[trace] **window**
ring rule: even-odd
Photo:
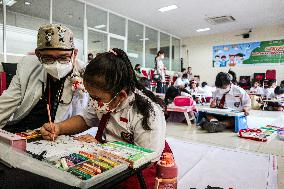
[[[48,0],[38,0],[30,1],[30,4],[26,4],[24,0],[18,0],[20,1],[16,1],[16,3],[11,6],[6,6],[7,14],[7,25],[10,25],[22,28],[24,28],[37,31],[38,29],[41,25],[49,23],[50,5],[50,1]]]
[[[78,54],[77,57],[81,60],[85,59],[84,58],[84,42],[83,44],[84,34],[83,30],[84,24],[84,4],[75,0],[53,0],[53,14],[52,19],[53,17],[53,23],[58,23],[68,27],[73,32],[74,36],[74,42],[75,46],[78,50]]]
[[[123,18],[121,17],[110,13],[109,18],[109,28],[110,26],[109,32],[115,34],[122,36],[125,36],[125,28],[126,22],[125,18]]]
[[[88,27],[90,27],[98,30],[107,31],[107,12],[96,8],[92,6],[88,5],[87,6],[87,23]]]
[[[88,32],[88,53],[92,53],[94,57],[95,57],[97,53],[107,52],[107,34],[102,33],[90,30]]]
[[[163,61],[164,64],[169,71],[170,68],[169,66],[170,62],[169,56],[170,54],[170,36],[166,34],[162,33],[160,33],[160,50],[163,50],[165,54],[165,57]]]
[[[172,71],[181,71],[180,53],[180,40],[176,38],[172,37]]]
[[[37,35],[37,31],[40,25],[49,23],[49,13],[50,1],[44,0],[31,1],[30,4],[25,4],[25,1],[19,0],[14,5],[10,6],[6,6],[7,12],[7,29],[6,27],[7,34],[6,38],[7,44],[7,53],[18,54],[26,54],[30,52],[33,52],[36,47]]]
[[[146,27],[145,40],[145,66],[148,68],[154,68],[155,66],[154,60],[157,53],[158,43],[158,32],[156,30]]]
[[[128,56],[134,67],[136,64],[140,64],[143,65],[143,25],[130,21],[128,21],[128,44],[127,46]]]

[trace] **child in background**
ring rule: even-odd
[[[272,99],[279,101],[277,102],[269,102],[267,108],[267,110],[272,111],[284,111],[284,88],[282,88],[279,86],[277,86],[274,91],[274,95]]]
[[[173,86],[177,88],[184,87],[184,84],[182,80],[182,73],[178,73],[178,77],[175,82]]]
[[[280,84],[280,87],[283,88],[284,88],[284,80],[282,80]]]
[[[232,83],[232,77],[228,73],[220,72],[216,77],[215,85],[217,89],[213,94],[213,99],[210,106],[212,108],[222,108],[220,109],[228,108],[243,112],[248,116],[251,106],[251,101],[249,96],[244,89],[240,88]],[[234,119],[226,116],[219,116],[207,114],[205,118],[201,120],[199,124],[201,127],[211,133],[216,132],[220,132],[227,128],[234,128]]]
[[[197,81],[193,80],[190,82],[190,88],[186,90],[188,90],[191,94],[201,93],[205,93],[204,92],[202,88],[198,86]]]
[[[212,87],[208,86],[207,82],[202,82],[202,84],[201,84],[206,100],[206,102],[210,102],[211,97],[212,99],[213,91],[214,91]]]
[[[254,80],[253,83],[253,85],[250,89],[250,93],[254,94],[258,94],[262,95],[263,93],[263,89],[264,88],[260,87],[260,84],[258,80]]]
[[[186,87],[190,84],[189,83],[188,74],[184,74],[182,76],[182,80],[185,88]]]
[[[266,88],[264,92],[264,97],[265,95],[266,99],[270,99],[274,97],[274,91],[277,85],[276,84],[276,80],[270,80],[268,83],[268,88]]]
[[[92,142],[97,142],[101,143],[115,141],[122,141],[153,150],[161,154],[166,146],[169,152],[169,146],[165,145],[166,125],[163,109],[163,105],[157,97],[153,93],[149,91],[137,81],[133,67],[128,57],[124,51],[119,49],[112,49],[108,52],[102,53],[95,57],[86,68],[84,75],[84,84],[90,96],[88,107],[83,110],[80,114],[60,123],[44,124],[41,129],[41,133],[44,139],[50,140],[60,135],[72,135],[86,130],[92,127],[98,127],[98,131],[95,138],[89,135],[87,141]],[[156,174],[156,165],[155,163],[142,171],[146,184],[148,188],[154,186]],[[138,180],[135,175],[116,187],[121,188],[130,188],[132,189],[139,188]]]

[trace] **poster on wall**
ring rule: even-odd
[[[270,41],[254,42],[229,45],[213,46],[213,67],[230,67],[256,65],[265,65],[280,64],[284,64],[284,40],[274,40]]]

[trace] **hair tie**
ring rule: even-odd
[[[109,52],[115,54],[113,55],[117,56],[117,54],[113,49],[109,49]]]

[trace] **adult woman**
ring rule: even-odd
[[[165,93],[165,89],[163,84],[165,81],[165,71],[166,69],[164,64],[162,60],[164,59],[164,52],[163,50],[159,50],[155,58],[155,73],[159,75],[160,75],[160,80],[157,81],[157,87],[156,92],[159,93]]]

